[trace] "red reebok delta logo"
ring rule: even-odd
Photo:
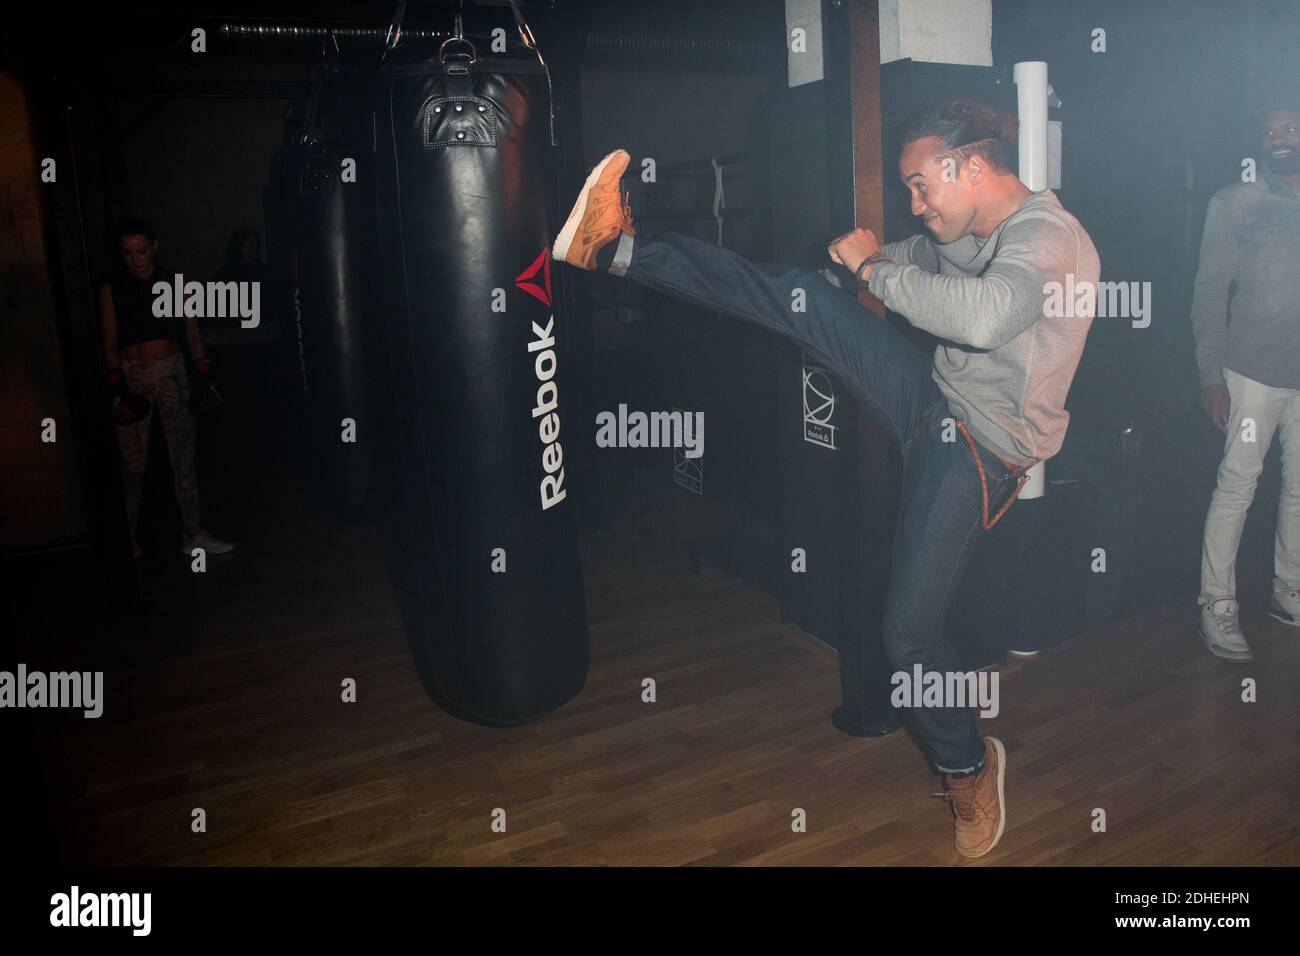
[[[552,304],[552,295],[549,248],[544,246],[542,251],[529,267],[515,280],[518,287],[539,300],[549,308]],[[543,274],[544,287],[537,284],[536,279],[539,272]]]

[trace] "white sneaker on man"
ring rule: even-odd
[[[183,539],[181,554],[187,557],[192,556],[193,549],[202,548],[207,554],[223,554],[232,551],[236,545],[218,538],[201,529],[194,535]]]
[[[1223,659],[1238,662],[1253,661],[1253,655],[1239,625],[1239,605],[1234,598],[1220,598],[1208,604],[1202,604],[1199,632],[1209,652]]]
[[[1282,591],[1274,591],[1268,610],[1269,615],[1282,622],[1295,627],[1300,627],[1300,590],[1293,589]]]

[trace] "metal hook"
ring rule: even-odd
[[[531,27],[525,22],[519,29],[524,45],[529,49],[537,51],[537,46],[531,30]],[[539,55],[540,60],[540,51],[538,51]]]
[[[393,21],[391,21],[385,39],[384,51],[380,59],[381,63],[401,40],[401,23],[404,17],[407,0],[398,0]]]
[[[531,30],[518,6],[516,0],[510,0],[511,10],[523,43],[525,47],[531,50],[537,50],[536,42]]]
[[[551,146],[558,145],[555,132],[555,119],[554,96],[550,71],[538,47],[530,26],[524,17],[519,7],[518,0],[509,0],[511,10],[524,46],[535,53],[545,73],[548,87],[548,95],[550,102],[550,124]]]

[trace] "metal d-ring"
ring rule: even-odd
[[[477,58],[477,52],[472,42],[463,36],[451,36],[440,45],[438,53],[439,62],[445,62],[445,51],[447,46],[452,43],[457,42],[466,44],[470,49],[470,63],[476,62]]]

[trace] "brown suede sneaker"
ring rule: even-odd
[[[608,154],[592,170],[552,248],[552,259],[590,271],[597,269],[596,255],[603,247],[623,233],[636,235],[627,198],[620,195],[620,183],[631,157],[625,150],[619,149]]]
[[[949,801],[954,814],[956,849],[963,857],[978,858],[988,853],[997,845],[1005,830],[1006,812],[1004,791],[1005,769],[1005,749],[997,738],[985,737],[986,754],[983,768],[977,776],[955,779],[950,775],[945,775],[946,792],[933,795]]]

